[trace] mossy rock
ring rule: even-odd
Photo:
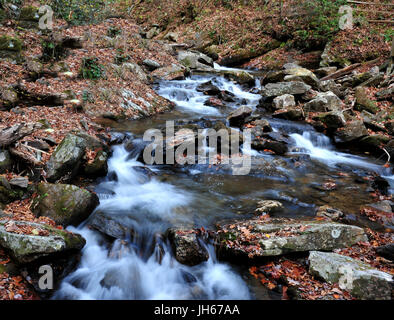
[[[390,141],[390,138],[386,136],[379,134],[374,134],[376,135],[372,135],[365,137],[362,139],[360,141],[361,144],[370,149],[380,149],[380,147],[386,144]]]
[[[73,185],[42,183],[38,185],[37,192],[38,195],[33,206],[34,213],[38,216],[46,216],[51,218],[58,224],[65,226],[72,225],[77,225],[87,219],[100,202],[97,195]]]
[[[23,43],[20,39],[16,37],[12,37],[4,35],[6,36],[0,36],[0,51],[6,51],[17,52],[21,52],[22,49]]]
[[[91,163],[87,163],[84,168],[84,172],[86,176],[95,177],[104,176],[107,174],[108,170],[107,162],[108,158],[108,154],[104,151],[100,150],[96,155],[95,160]]]
[[[39,9],[37,7],[31,6],[27,6],[22,8],[19,17],[19,26],[25,28],[37,28],[39,20],[42,14],[39,13]]]
[[[376,102],[368,98],[367,95],[365,88],[361,87],[357,87],[355,91],[355,92],[356,103],[354,109],[358,111],[362,111],[364,110],[374,114],[378,112],[379,110],[376,104]]]
[[[5,204],[7,204],[13,202],[17,200],[21,200],[24,197],[25,193],[23,190],[11,189],[7,188],[3,186],[0,186],[0,203]]]

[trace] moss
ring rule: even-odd
[[[20,52],[22,49],[23,42],[18,38],[16,37],[5,36],[1,36],[0,39],[0,50],[2,50],[14,52]]]
[[[5,20],[7,16],[6,15],[5,11],[2,9],[0,9],[0,23]]]
[[[39,10],[37,7],[31,6],[27,6],[22,8],[20,14],[19,19],[23,21],[33,21],[38,22],[40,17]]]

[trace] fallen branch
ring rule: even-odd
[[[346,75],[350,73],[355,69],[360,66],[361,66],[361,63],[356,63],[335,72],[327,76],[320,79],[322,81],[333,79],[336,79],[342,76]]]
[[[393,6],[394,8],[394,4],[386,4],[373,2],[369,2],[357,1],[349,0],[346,2],[353,4],[371,5],[380,6]]]
[[[14,143],[20,139],[33,133],[33,132],[35,128],[34,124],[30,123],[30,124],[21,123],[1,130],[0,133],[0,147],[3,148],[8,146]]]

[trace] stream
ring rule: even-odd
[[[210,255],[209,260],[193,267],[180,264],[173,257],[171,247],[162,235],[171,226],[183,226],[212,228],[218,220],[252,217],[258,201],[266,199],[280,200],[286,208],[279,216],[294,217],[314,216],[318,206],[329,205],[356,216],[360,205],[373,202],[367,184],[359,181],[373,172],[385,178],[394,189],[394,177],[390,168],[383,167],[384,162],[363,156],[353,155],[344,150],[338,150],[331,144],[330,139],[305,123],[275,119],[261,112],[261,118],[269,120],[274,132],[285,132],[291,139],[291,152],[283,156],[252,150],[252,170],[248,175],[236,176],[225,168],[198,164],[181,166],[152,165],[148,167],[154,174],[150,179],[141,168],[145,165],[137,160],[143,150],[142,137],[147,128],[164,128],[166,121],[204,121],[225,120],[229,113],[244,104],[255,110],[261,96],[257,94],[260,84],[257,80],[254,88],[245,88],[217,75],[193,75],[185,80],[162,81],[154,86],[158,93],[176,104],[175,109],[171,112],[140,120],[121,122],[114,130],[128,133],[133,149],[125,145],[114,146],[112,156],[108,162],[109,174],[99,181],[95,189],[100,199],[100,205],[93,214],[102,213],[115,219],[136,232],[133,239],[117,240],[112,243],[103,235],[87,227],[89,220],[76,227],[69,227],[68,230],[79,233],[87,240],[78,268],[64,279],[52,299],[258,299],[265,295],[258,292],[247,276],[247,270],[217,261],[212,243],[205,244]],[[235,102],[227,103],[224,109],[204,105],[209,96],[195,90],[197,86],[210,80],[219,88],[235,94]],[[332,179],[337,185],[337,189],[328,192],[318,187]],[[260,170],[270,164],[273,170]]]

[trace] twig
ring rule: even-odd
[[[382,150],[387,154],[388,158],[388,159],[386,163],[387,164],[389,164],[391,159],[391,157],[389,153],[386,149],[382,147]]]

